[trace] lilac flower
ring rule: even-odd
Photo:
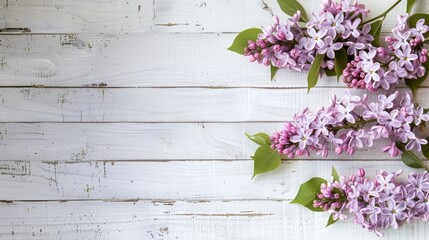
[[[410,138],[410,140],[408,144],[406,146],[406,150],[410,150],[415,149],[418,151],[421,151],[421,145],[425,145],[429,142],[425,139],[421,139],[414,137],[415,138]]]
[[[424,124],[429,120],[429,116],[423,113],[422,108],[413,103],[412,96],[407,92],[400,94],[396,92],[387,96],[382,94],[378,95],[377,102],[367,103],[368,99],[366,95],[361,98],[346,91],[345,97],[339,98],[334,94],[329,105],[319,109],[314,113],[310,112],[308,108],[301,113],[295,115],[293,121],[285,123],[285,128],[279,132],[275,132],[271,137],[273,149],[291,158],[296,156],[309,155],[311,150],[324,157],[328,156],[330,150],[328,144],[332,144],[337,154],[343,153],[354,154],[357,149],[373,146],[373,142],[382,138],[390,140],[390,144],[380,149],[394,157],[403,152],[396,147],[397,143],[404,143],[407,150],[415,149],[421,151],[421,145],[428,144],[426,140],[418,138],[414,132],[418,126],[412,123],[416,121]]]
[[[402,153],[400,149],[398,148],[397,148],[396,144],[397,144],[396,142],[392,142],[390,145],[386,146],[383,148],[383,152],[387,152],[389,153],[391,157],[395,157],[399,155],[401,153]]]
[[[414,117],[414,121],[415,125],[419,125],[423,122],[422,121],[426,122],[429,121],[429,115],[424,113],[424,111],[423,107],[419,106],[418,106],[415,111]]]
[[[361,209],[361,212],[364,214],[368,215],[370,220],[372,224],[377,224],[378,220],[378,216],[379,216],[381,212],[381,208],[375,205],[375,198],[371,198],[369,201],[369,203],[366,207]]]
[[[301,150],[304,150],[306,146],[315,144],[316,142],[317,144],[317,140],[313,137],[311,135],[313,131],[312,129],[307,130],[305,131],[301,129],[298,129],[297,135],[291,137],[290,140],[290,141],[294,143],[298,143]]]
[[[354,222],[360,225],[368,231],[374,232],[379,236],[384,235],[380,230],[390,228],[396,229],[403,223],[417,220],[421,220],[425,221],[429,220],[429,196],[428,173],[410,174],[407,181],[402,182],[395,179],[403,172],[401,170],[395,173],[386,172],[382,170],[378,172],[374,180],[367,178],[363,169],[359,169],[358,174],[349,177],[341,176],[339,181],[332,180],[322,184],[313,203],[313,207],[322,209],[333,215],[335,219],[346,220],[350,215],[354,215]]]
[[[358,29],[357,29],[360,23],[361,23],[361,19],[359,18],[358,18],[352,22],[350,20],[346,20],[344,24],[345,29],[342,35],[343,38],[345,39],[350,37],[350,35],[351,35],[356,38],[359,37],[360,33]]]
[[[412,188],[415,193],[429,192],[429,174],[427,173],[419,174],[415,174],[413,173],[408,176],[408,180],[409,184]]]
[[[377,82],[380,81],[380,75],[376,72],[380,69],[380,65],[378,62],[367,66],[364,68],[363,69],[365,73],[367,73],[364,80],[365,80],[366,83],[368,83],[373,80]]]
[[[381,175],[377,175],[376,179],[378,183],[377,191],[390,191],[394,189],[395,188],[395,184],[392,182],[391,182],[394,175],[392,174],[388,174],[387,176],[383,176],[380,174]]]
[[[319,14],[313,11],[311,20],[308,22],[306,26],[309,28],[313,28],[314,27],[318,29],[320,29],[323,22],[325,22],[325,14]]]
[[[336,51],[342,48],[344,44],[340,43],[333,43],[333,40],[331,36],[327,36],[329,37],[326,37],[324,42],[323,47],[319,48],[318,53],[320,54],[324,54],[326,53],[328,58],[333,59],[334,59],[335,55],[334,51]]]
[[[407,70],[411,71],[414,69],[413,65],[411,61],[413,61],[417,59],[419,57],[415,54],[412,54],[410,45],[406,45],[403,47],[400,48],[402,49],[396,49],[395,53],[398,58],[400,59],[398,63],[399,67],[401,67],[405,66]]]
[[[402,123],[397,118],[399,111],[396,109],[390,112],[391,113],[384,111],[380,112],[378,119],[377,118],[378,123],[379,123],[385,126],[388,131],[391,131],[393,127],[394,128],[398,128],[401,127]]]
[[[397,76],[401,78],[405,77],[407,74],[406,70],[400,67],[399,67],[397,62],[393,61],[394,62],[389,63],[389,70],[396,74],[396,76]]]
[[[277,60],[275,65],[280,67],[284,67],[288,65],[292,65],[292,66],[296,65],[296,63],[294,59],[290,57],[290,55],[286,52],[278,52],[274,54],[276,55]]]
[[[399,31],[394,31],[394,35],[397,40],[393,45],[394,49],[396,50],[406,46],[409,45],[408,40],[411,34],[411,32],[409,31],[405,31],[407,32],[402,33]]]
[[[373,41],[375,37],[370,34],[371,26],[370,24],[365,24],[362,29],[360,35],[357,39],[357,42],[364,43],[369,43]]]
[[[373,59],[374,59],[377,53],[375,50],[372,50],[368,52],[364,51],[360,51],[359,53],[359,57],[361,60],[361,64],[358,65],[358,67],[363,67],[368,66],[368,65],[373,63]]]
[[[276,33],[278,40],[287,40],[289,41],[293,40],[294,36],[290,29],[291,25],[291,23],[289,22],[284,25],[279,25],[277,28],[277,33]]]
[[[340,34],[344,32],[345,28],[342,24],[342,23],[344,20],[344,15],[341,13],[340,13],[335,16],[331,13],[327,12],[329,13],[326,13],[326,19],[325,26],[329,27],[333,29],[338,33],[340,33]]]
[[[390,109],[393,108],[394,104],[394,100],[397,98],[399,93],[397,92],[396,92],[392,94],[388,96],[388,97],[382,94],[381,93],[378,97],[378,99],[383,107],[384,108]]]
[[[428,214],[429,212],[429,192],[425,191],[424,192],[422,191],[423,192],[418,192],[416,195],[419,200],[415,203],[415,208],[420,210],[421,213]]]
[[[337,105],[335,109],[336,109],[337,112],[336,119],[339,122],[343,121],[345,118],[348,122],[353,123],[355,123],[355,119],[353,115],[351,113],[355,107],[355,104],[351,103],[349,103],[349,104],[345,106],[341,105]]]
[[[388,221],[389,225],[396,229],[398,228],[398,220],[404,220],[406,216],[407,215],[403,212],[406,208],[406,206],[405,202],[400,202],[398,205],[393,199],[389,199],[387,202],[387,206],[384,210],[383,208],[382,214],[386,216]]]
[[[411,32],[415,35],[420,39],[425,39],[424,35],[423,34],[427,33],[429,31],[429,27],[426,25],[425,24],[425,19],[419,19],[416,24],[416,28],[412,29],[411,28]]]
[[[306,46],[307,51],[308,50],[311,50],[315,48],[317,44],[318,47],[322,47],[324,46],[324,42],[322,38],[328,33],[328,30],[326,29],[321,29],[320,31],[316,32],[317,31],[313,28],[309,28],[307,31],[307,32],[310,37],[308,38],[308,42]]]

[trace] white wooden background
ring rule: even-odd
[[[0,239],[98,239],[309,239],[378,239],[375,235],[364,231],[349,220],[324,229],[327,214],[310,212],[303,208],[289,203],[296,193],[300,183],[313,176],[328,177],[332,164],[343,174],[349,174],[364,166],[372,176],[379,169],[395,170],[401,167],[410,172],[398,159],[390,159],[375,149],[360,152],[352,157],[331,155],[326,160],[308,159],[284,162],[278,171],[251,180],[253,162],[249,159],[256,146],[245,138],[244,133],[269,132],[279,128],[297,112],[308,106],[314,108],[327,103],[332,92],[342,93],[345,89],[332,78],[325,78],[307,97],[305,73],[280,72],[275,82],[269,82],[269,69],[249,62],[244,58],[226,50],[239,30],[270,23],[272,14],[282,14],[275,0],[60,0],[0,0]],[[385,239],[428,239],[429,224],[404,225],[400,231],[387,231]],[[395,0],[365,1],[375,14],[383,11]],[[395,24],[395,16],[405,10],[405,1],[386,20],[385,30]],[[419,90],[419,103],[429,107],[429,91],[427,86]],[[320,0],[301,0],[302,4],[310,11],[319,9]],[[416,7],[423,12],[429,11],[429,1],[420,0]]]

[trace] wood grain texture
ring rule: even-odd
[[[104,239],[179,239],[187,240],[214,239],[244,239],[249,240],[272,239],[287,239],[320,240],[331,239],[335,236],[345,236],[351,240],[364,239],[371,240],[381,239],[373,233],[369,233],[352,223],[352,220],[338,223],[328,228],[324,228],[329,214],[324,213],[313,213],[303,207],[291,204],[287,201],[269,201],[256,200],[252,201],[183,201],[159,203],[151,201],[123,202],[52,202],[0,204],[0,239],[14,240],[23,239],[48,240],[53,239],[93,239],[97,240]],[[428,223],[419,222],[412,225],[406,224],[399,231],[387,230],[385,239],[402,239],[411,237],[417,240],[426,239],[429,232]],[[42,215],[44,222],[39,221]]]
[[[104,33],[158,32],[237,32],[250,27],[271,24],[271,18],[273,14],[285,17],[275,0],[254,1],[250,0],[229,1],[225,0],[208,0],[202,1],[190,0],[182,1],[160,0],[155,1],[149,0],[112,1],[108,2],[96,0],[87,1],[79,0],[70,2],[57,0],[36,2],[29,0],[19,0],[15,1],[1,1],[0,13],[3,17],[0,28],[28,28],[31,33],[77,33],[81,32]],[[361,0],[372,12],[370,16],[374,16],[382,12],[396,1],[392,0],[384,1]],[[398,7],[393,10],[386,20],[385,28],[391,28],[396,22],[396,16],[405,12],[406,1],[403,1]],[[309,14],[313,11],[319,11],[320,0],[302,0],[302,4]],[[420,12],[426,12],[429,8],[429,4],[423,0],[419,0],[417,6]]]
[[[331,167],[335,166],[339,173],[346,176],[356,173],[357,169],[364,167],[369,177],[374,177],[378,170],[396,171],[400,168],[404,169],[403,179],[409,173],[417,170],[408,168],[399,161],[385,160],[353,160],[319,161],[315,160],[301,161],[287,161],[277,170],[271,173],[259,176],[251,181],[254,161],[248,160],[226,161],[219,160],[211,161],[192,160],[194,161],[159,161],[155,162],[137,161],[81,162],[75,163],[51,162],[5,161],[0,162],[0,200],[8,201],[19,200],[78,200],[83,199],[94,200],[123,201],[140,199],[166,203],[178,200],[250,200],[254,199],[273,200],[292,200],[298,191],[300,184],[315,176],[330,179]]]
[[[2,36],[0,48],[2,55],[0,59],[0,86],[64,86],[105,87],[183,87],[188,86],[221,87],[306,87],[306,79],[305,74],[292,72],[285,70],[280,71],[276,82],[269,81],[269,69],[258,64],[252,63],[242,56],[226,50],[234,39],[235,34],[143,34],[83,34]],[[321,86],[338,86],[336,80],[330,78],[319,81]]]
[[[134,0],[120,1],[82,0],[64,1],[2,0],[0,7],[0,239],[10,240],[27,239],[53,240],[150,239],[273,239],[310,240],[347,238],[352,239],[380,239],[347,221],[324,229],[328,214],[315,214],[299,206],[289,204],[301,183],[314,176],[328,177],[333,164],[341,174],[350,174],[363,166],[372,177],[378,169],[395,170],[402,168],[408,173],[416,170],[405,167],[398,158],[393,159],[379,150],[386,142],[379,142],[374,147],[351,156],[333,154],[322,160],[316,156],[302,160],[285,161],[277,171],[251,179],[253,164],[250,158],[257,146],[245,137],[243,133],[272,132],[282,127],[282,123],[307,106],[314,109],[326,104],[332,93],[342,93],[345,87],[333,78],[323,78],[310,95],[306,95],[306,73],[280,71],[274,82],[269,81],[269,68],[250,63],[243,57],[226,50],[238,31],[251,27],[270,24],[272,15],[279,14],[285,19],[275,0]],[[402,226],[401,231],[388,231],[385,239],[426,239],[429,232],[425,223]],[[362,0],[372,11],[372,17],[384,10],[396,0],[377,1]],[[395,23],[397,15],[405,10],[405,0],[388,17],[383,28],[384,35]],[[428,83],[418,93],[417,101],[424,106],[429,106]],[[309,12],[318,10],[321,0],[299,0]],[[416,11],[425,12],[429,11],[429,1],[417,0]]]
[[[186,160],[197,159],[202,160],[219,159],[224,160],[247,159],[254,154],[257,145],[247,139],[244,133],[273,132],[282,127],[283,123],[108,123],[104,124],[90,123],[2,123],[0,127],[0,160],[45,161],[135,160]],[[389,155],[381,151],[382,147],[389,143],[386,141],[378,141],[370,149],[359,149],[355,155],[351,156],[345,154],[339,155],[332,153],[326,159],[387,159]],[[318,158],[314,153],[312,158]]]
[[[295,88],[307,88],[307,73],[294,72],[283,69],[279,71],[274,81],[269,80],[269,68],[255,63],[251,63],[244,57],[226,50],[233,41],[235,34],[157,34],[146,33],[125,34],[90,34],[40,35],[1,36],[0,41],[0,86],[95,87],[209,87],[213,88],[236,87]],[[318,87],[344,87],[343,83],[337,83],[337,79],[330,77],[324,77],[318,81]],[[423,86],[429,86],[427,82]]]
[[[306,88],[292,89],[230,88],[226,89],[194,88],[82,88],[0,88],[0,122],[7,122],[283,122],[292,120],[294,115],[301,112],[308,107],[313,111],[328,104],[334,93],[341,97],[345,96],[345,89],[339,88],[314,88],[308,96]],[[424,90],[419,90],[416,101],[424,107],[429,107],[429,97]],[[351,90],[352,94],[363,95],[360,90]],[[377,95],[370,95],[370,101],[376,101]],[[398,91],[408,91],[402,88]]]

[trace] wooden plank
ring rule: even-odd
[[[234,87],[248,86],[253,87],[289,87],[306,86],[306,74],[286,71],[279,71],[278,80],[273,82],[269,81],[269,69],[258,64],[251,63],[244,57],[227,50],[234,38],[234,34],[129,34],[125,35],[111,34],[71,34],[63,35],[2,36],[0,48],[2,55],[0,59],[0,86],[29,86],[33,85],[56,86],[158,87],[175,86]],[[339,86],[334,78],[320,80],[320,84],[327,86]]]
[[[147,0],[141,1],[137,0],[117,1],[80,0],[70,1],[52,0],[54,1],[43,1],[21,0],[13,1],[7,0],[1,2],[0,9],[0,13],[3,18],[0,26],[3,30],[3,34],[21,32],[23,31],[15,31],[16,28],[27,28],[27,30],[22,32],[41,33],[63,33],[86,32],[124,32],[147,31],[153,27],[153,20],[154,14],[153,1]]]
[[[45,161],[120,160],[165,160],[218,159],[249,159],[256,149],[256,145],[245,137],[243,133],[272,132],[281,128],[283,123],[148,123],[108,123],[104,124],[90,123],[2,123],[0,127],[0,160]],[[373,147],[365,150],[360,150],[353,156],[332,154],[326,159],[385,159],[390,157],[379,150],[389,142],[377,142]]]
[[[16,1],[1,1],[0,13],[3,17],[0,28],[13,32],[13,28],[28,28],[31,33],[77,33],[84,32],[107,33],[156,32],[237,32],[250,27],[271,24],[271,15],[275,14],[286,18],[275,0],[253,1],[249,0],[231,1],[225,0],[185,1],[163,0],[153,1],[149,0],[139,1],[135,0],[123,1],[113,1],[109,2],[93,0],[89,1],[77,0],[72,2],[59,0],[35,2],[31,0],[20,0]],[[370,16],[374,16],[384,11],[396,1],[381,1],[363,0],[359,2],[366,4],[372,12]],[[385,29],[390,29],[396,22],[396,16],[405,12],[406,1],[404,1],[393,10],[386,20]],[[320,11],[321,0],[303,0],[301,2],[308,12]],[[421,12],[428,12],[429,4],[423,0],[419,0],[416,8]]]
[[[334,239],[339,236],[346,236],[349,240],[366,239],[380,239],[373,233],[367,232],[350,220],[337,223],[329,228],[324,228],[329,214],[323,213],[314,213],[298,205],[292,205],[285,201],[182,201],[167,203],[159,203],[151,201],[127,202],[97,202],[36,202],[5,204],[0,204],[0,239],[16,240],[23,239],[49,240],[61,238],[65,240],[70,239],[179,239],[185,240],[210,239],[301,239],[305,240],[322,239]],[[391,229],[386,232],[386,239],[403,239],[412,235],[414,239],[426,239],[429,232],[428,223],[419,222],[411,224],[406,224],[397,231]]]
[[[139,33],[135,34],[87,34],[2,36],[0,40],[0,50],[3,54],[0,58],[0,86],[27,86],[40,85],[52,87],[72,86],[99,87],[251,87],[286,88],[307,87],[306,73],[302,73],[285,70],[279,70],[275,81],[269,81],[269,68],[255,63],[251,63],[244,57],[226,50],[233,40],[235,34],[158,34]],[[331,77],[324,77],[318,81],[318,86],[329,87],[345,87],[342,83],[338,84],[336,79]],[[429,87],[429,82],[424,84]]]
[[[67,163],[63,162],[52,162],[4,161],[0,162],[0,200],[10,201],[15,200],[64,200],[95,199],[112,200],[147,199],[158,199],[162,202],[181,200],[222,200],[253,199],[288,200],[293,199],[297,192],[300,184],[315,176],[330,179],[331,167],[335,166],[339,173],[346,176],[356,173],[357,169],[364,168],[369,176],[374,176],[378,170],[382,169],[394,172],[404,168],[403,178],[410,172],[419,170],[409,168],[399,161],[385,160],[373,161],[369,160],[305,161],[290,161],[284,162],[281,168],[271,173],[259,176],[252,181],[253,161],[249,160],[235,161],[195,161],[123,162],[125,161]]]
[[[308,107],[314,111],[320,107],[328,105],[333,94],[344,96],[344,89],[323,88],[313,89],[308,96],[306,88],[292,89],[233,88],[225,89],[191,88],[82,88],[0,88],[0,122],[7,122],[257,122],[282,122],[293,119],[294,115]],[[429,91],[427,88],[420,90],[416,100],[425,107],[429,107],[429,95],[425,94]],[[362,95],[362,90],[351,91],[358,95]],[[371,96],[374,100],[377,96]]]

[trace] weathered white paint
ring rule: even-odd
[[[288,204],[296,193],[300,183],[314,176],[329,177],[331,165],[335,165],[340,173],[349,174],[364,166],[370,175],[374,175],[377,169],[415,171],[378,150],[383,143],[353,156],[333,155],[322,161],[317,156],[304,160],[285,161],[279,170],[250,180],[253,162],[249,159],[257,146],[245,138],[244,133],[271,132],[282,127],[282,123],[307,106],[314,109],[327,103],[331,93],[341,93],[345,88],[333,78],[321,78],[317,89],[306,95],[306,74],[280,71],[274,82],[269,81],[269,70],[227,50],[237,32],[249,27],[270,24],[272,15],[281,13],[275,0],[196,0],[62,1],[2,0],[0,6],[0,175],[0,239],[97,239],[300,239],[379,239],[349,221],[324,229],[327,214],[316,214],[298,206]],[[402,227],[400,231],[387,231],[387,239],[427,239],[427,224],[419,223]],[[363,0],[372,9],[371,17],[385,10],[394,0],[379,1]],[[396,16],[406,8],[404,0],[386,19],[384,32],[394,25]],[[428,82],[425,88],[419,89],[417,101],[429,107]],[[319,8],[320,0],[301,0],[302,4],[310,11]],[[429,1],[418,0],[416,11],[428,12]]]
[[[338,223],[328,228],[324,228],[329,215],[325,213],[313,213],[303,207],[292,205],[287,201],[254,200],[240,201],[153,201],[108,202],[104,201],[54,202],[48,202],[1,204],[2,212],[0,216],[0,239],[14,240],[23,239],[35,239],[39,240],[54,239],[148,239],[161,239],[165,240],[176,239],[186,240],[215,239],[244,239],[248,240],[273,239],[295,239],[310,240],[341,239],[346,238],[352,240],[364,239],[369,240],[381,240],[373,233],[366,232],[362,228],[353,224],[352,220]],[[429,232],[428,223],[419,222],[412,225],[404,225],[400,231],[388,231],[384,239],[406,239],[411,237],[415,239],[426,239]]]
[[[1,4],[0,13],[3,17],[1,28],[12,28],[17,27],[28,28],[33,33],[71,33],[80,32],[113,33],[148,32],[237,32],[247,28],[252,27],[271,24],[271,18],[272,14],[284,16],[275,0],[238,0],[234,1],[222,0],[187,0],[183,1],[161,0],[145,0],[113,1],[109,2],[103,1],[86,1],[82,0],[68,1],[58,1],[60,0],[36,2],[31,0],[3,0]],[[372,12],[370,16],[378,15],[395,2],[395,0],[378,1],[368,0],[361,0]],[[396,22],[396,16],[405,12],[406,1],[403,1],[397,8],[393,10],[386,20],[385,28],[391,28]],[[320,0],[302,0],[301,2],[308,12],[319,11]],[[428,11],[429,5],[425,0],[419,0],[416,8],[422,13]]]
[[[24,35],[12,36],[2,35],[1,39],[0,50],[2,54],[0,58],[0,86],[56,86],[115,87],[211,87],[219,88],[230,87],[307,88],[307,74],[283,70],[279,71],[274,81],[269,80],[270,73],[267,67],[254,63],[250,63],[246,58],[230,51],[226,50],[232,42],[236,34],[201,34],[132,33],[128,34],[77,34],[55,35]],[[337,82],[336,77],[325,77],[319,80],[318,86],[329,87],[345,87]]]
[[[106,123],[102,124],[97,123],[4,123],[0,125],[0,160],[49,161],[70,161],[113,160],[188,160],[192,159],[207,160],[224,160],[247,159],[253,154],[257,145],[246,138],[244,133],[273,132],[282,127],[283,123]],[[337,155],[333,152],[326,159],[385,159],[391,157],[379,150],[388,144],[388,141],[377,141],[371,149],[358,149],[358,154],[351,156],[345,154]],[[318,158],[314,153],[313,158]]]
[[[335,166],[338,172],[345,175],[355,174],[359,167],[365,168],[368,176],[374,176],[378,170],[397,171],[399,166],[407,173],[416,171],[405,166],[398,160],[351,160],[323,161],[310,160],[304,161],[285,161],[280,169],[272,173],[258,176],[252,181],[253,162],[249,160],[221,161],[194,160],[190,161],[132,161],[82,162],[76,163],[54,162],[0,161],[0,192],[3,200],[72,200],[86,199],[95,200],[99,199],[122,201],[133,199],[195,200],[228,200],[255,199],[288,200],[293,199],[301,183],[315,176],[330,179],[331,167]]]
[[[0,121],[5,122],[264,122],[271,121],[284,122],[292,119],[295,114],[301,112],[308,107],[315,112],[319,107],[328,105],[333,93],[341,97],[345,96],[345,88],[314,88],[308,96],[307,88],[291,89],[237,88],[216,89],[205,88],[83,88],[0,88]],[[429,108],[429,95],[419,94],[416,100],[424,106]],[[362,94],[357,90],[352,90],[352,94]],[[376,96],[370,96],[372,100],[376,100]],[[409,90],[401,87],[400,91]]]

